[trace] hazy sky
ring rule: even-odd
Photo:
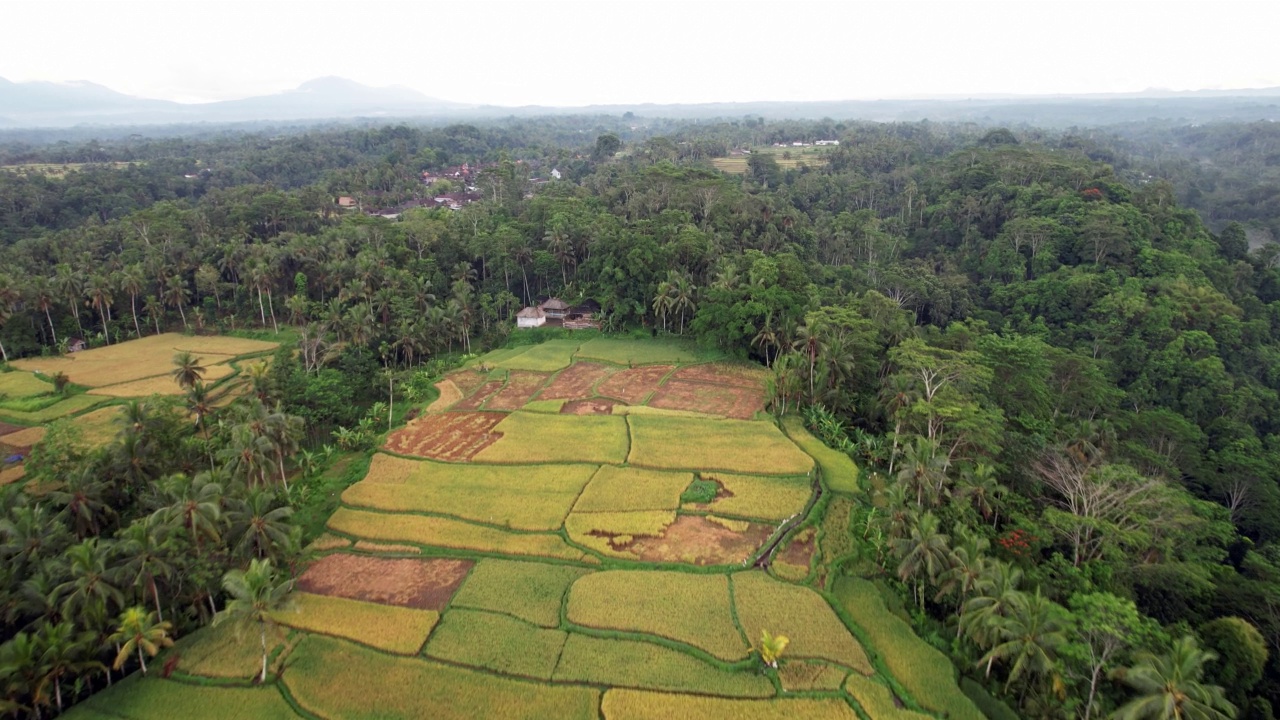
[[[443,99],[500,105],[851,99],[943,95],[1062,93],[1280,86],[1280,2],[1004,2],[677,2],[602,0],[591,2],[449,2],[168,0],[164,2],[0,0],[5,32],[0,47],[0,76],[12,80],[90,80],[133,95],[188,101],[227,99],[279,91],[319,76],[337,75],[372,85],[402,84]]]

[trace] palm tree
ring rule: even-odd
[[[929,583],[935,583],[940,576],[951,565],[951,553],[948,536],[939,531],[939,520],[931,511],[915,517],[907,537],[894,540],[892,546],[894,553],[899,558],[898,576],[904,583],[914,579],[916,596],[922,609],[924,604],[923,583],[920,578],[922,573]]]
[[[980,647],[987,648],[996,642],[994,629],[1001,619],[1011,614],[1016,606],[1024,603],[1024,595],[1019,589],[1023,576],[1022,571],[1013,565],[995,559],[987,565],[987,572],[976,582],[973,594],[961,607],[961,625],[965,631]]]
[[[157,335],[161,333],[161,329],[160,322],[164,315],[164,305],[155,295],[149,295],[144,300],[144,313],[153,321]]]
[[[82,678],[89,672],[103,667],[101,663],[88,656],[95,639],[95,633],[91,631],[76,631],[74,624],[69,621],[52,624],[45,621],[36,633],[42,652],[43,675],[35,689],[33,701],[37,704],[46,704],[49,685],[53,686],[55,702],[60,714],[63,710],[63,700],[60,681],[66,676]]]
[[[54,345],[58,345],[58,340],[55,327],[52,320],[51,311],[55,301],[54,293],[47,278],[37,276],[32,279],[29,288],[29,297],[34,309],[44,314],[49,327]]]
[[[234,499],[230,501],[227,516],[230,523],[230,534],[235,540],[235,547],[238,552],[260,558],[269,557],[276,546],[288,546],[290,539],[290,526],[288,519],[294,510],[288,505],[276,506],[276,496],[268,491],[254,490],[244,499]]]
[[[1238,711],[1226,698],[1222,687],[1201,683],[1205,665],[1218,657],[1211,651],[1201,650],[1193,636],[1185,636],[1174,642],[1168,655],[1158,656],[1148,652],[1139,653],[1135,666],[1114,672],[1114,676],[1138,692],[1139,696],[1123,706],[1112,715],[1113,720],[1229,720],[1236,717]]]
[[[78,539],[100,534],[104,524],[112,519],[116,514],[107,497],[109,486],[98,477],[98,472],[93,466],[83,466],[67,477],[61,487],[49,493],[48,497],[53,504],[61,509],[61,513],[70,523]]]
[[[141,607],[131,607],[122,612],[119,618],[116,631],[109,638],[118,644],[119,649],[113,665],[113,669],[120,669],[132,654],[137,653],[143,675],[147,675],[146,656],[154,657],[162,648],[172,646],[174,641],[168,636],[172,626],[170,622],[157,620],[155,614],[147,611]]]
[[[119,277],[119,285],[122,290],[129,294],[133,320],[138,337],[142,337],[139,323],[136,303],[138,295],[142,292],[146,285],[145,272],[140,264],[133,264],[124,268]]]
[[[669,313],[672,308],[672,288],[670,280],[665,280],[658,284],[657,289],[652,305],[655,316],[662,320],[663,331],[667,330],[667,318]]]
[[[914,442],[906,446],[903,461],[896,480],[909,492],[916,496],[917,508],[923,508],[927,499],[930,506],[937,506],[940,502],[949,479],[945,471],[945,459],[940,456],[936,442],[923,437],[917,437]]]
[[[111,285],[107,276],[95,275],[88,280],[85,288],[88,298],[88,305],[98,311],[102,322],[104,336],[107,344],[111,344],[109,323],[110,319],[110,307],[113,301],[111,294]]]
[[[683,335],[685,316],[696,312],[697,304],[694,298],[697,289],[687,275],[673,271],[674,277],[672,281],[670,302],[672,310],[680,313],[680,328],[679,333]]]
[[[994,661],[1010,661],[1010,670],[1005,686],[1006,693],[1011,685],[1025,675],[1043,676],[1053,672],[1056,661],[1056,651],[1067,641],[1061,608],[1041,594],[1038,587],[1034,594],[1024,596],[1025,600],[1014,604],[1012,613],[994,624],[994,630],[997,642],[980,661],[979,665],[986,664],[988,674]]]
[[[115,584],[117,571],[113,566],[113,546],[99,544],[99,538],[93,537],[67,549],[71,579],[56,587],[57,595],[63,598],[61,609],[64,616],[75,617],[88,624],[98,617],[105,621],[106,614],[114,607],[124,606],[124,594]]]
[[[176,274],[165,279],[164,284],[163,298],[164,304],[178,309],[182,318],[184,329],[189,329],[185,314],[185,308],[190,294],[184,279]]]
[[[202,381],[202,376],[206,372],[206,368],[200,364],[202,359],[194,356],[190,351],[182,351],[174,355],[172,362],[175,368],[171,373],[177,383],[185,390],[192,388],[196,383]]]
[[[5,693],[12,706],[11,710],[27,709],[18,704],[15,698],[21,698],[29,695],[34,696],[35,692],[46,672],[46,665],[40,639],[33,633],[19,632],[12,638],[0,645],[0,679],[5,689]],[[33,709],[35,718],[40,718],[40,703],[33,701]]]
[[[779,342],[777,333],[772,326],[773,320],[773,314],[771,309],[766,315],[764,323],[751,342],[751,346],[758,346],[764,355],[766,362],[766,367],[772,367],[772,360],[769,354],[769,348],[778,346]]]
[[[12,305],[0,295],[0,330],[6,325],[13,316]],[[8,359],[7,352],[4,347],[2,342],[0,342],[0,361],[7,363]]]
[[[259,682],[265,682],[267,673],[268,651],[266,640],[268,625],[274,625],[273,613],[286,608],[289,594],[293,588],[293,580],[280,578],[270,559],[253,559],[247,570],[234,569],[223,575],[223,587],[232,598],[222,612],[215,617],[215,625],[230,619],[258,623],[262,656],[262,667]]]
[[[204,537],[216,542],[220,537],[219,527],[221,518],[223,486],[214,480],[210,473],[200,473],[192,478],[182,474],[173,475],[164,485],[163,491],[170,504],[157,510],[152,516],[174,527],[181,527],[187,532],[198,554],[201,550],[200,539]]]
[[[277,407],[276,411],[266,418],[265,437],[270,441],[275,453],[282,486],[287,492],[289,488],[285,471],[284,460],[285,456],[296,452],[305,432],[304,420],[300,417],[289,415],[283,412]]]
[[[84,337],[84,330],[79,318],[78,300],[83,294],[84,284],[83,275],[78,271],[73,271],[69,265],[63,263],[55,266],[55,276],[53,281],[56,288],[68,302],[70,312],[74,316],[81,336]]]
[[[144,592],[150,592],[154,603],[157,616],[160,620],[164,620],[159,588],[157,580],[171,577],[176,571],[167,559],[161,532],[163,527],[156,517],[151,516],[132,523],[120,534],[122,555],[125,559],[120,569],[124,577],[132,577],[134,586],[141,586]]]
[[[998,522],[999,514],[994,505],[995,500],[1004,496],[1008,489],[998,482],[995,476],[994,468],[984,463],[979,463],[970,469],[966,468],[961,474],[962,484],[959,494],[970,501],[977,512],[986,520],[992,520],[993,526]]]

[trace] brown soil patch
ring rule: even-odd
[[[312,565],[297,581],[297,589],[307,592],[383,604],[438,611],[443,610],[474,564],[471,560],[442,559],[381,558],[339,553],[326,556]]]
[[[1,422],[0,423],[0,436],[2,436],[25,429],[21,426],[13,425]]]
[[[539,395],[537,399],[546,400],[564,399],[569,400],[590,398],[594,394],[592,389],[597,383],[615,372],[613,368],[601,364],[586,362],[576,362],[558,374],[555,378]]]
[[[672,380],[685,380],[709,383],[719,385],[727,385],[760,391],[763,389],[765,372],[762,368],[714,363],[686,366],[679,369],[672,376]]]
[[[598,388],[600,394],[621,399],[629,404],[640,404],[652,393],[657,390],[661,381],[674,367],[670,365],[651,365],[621,370],[601,382]]]
[[[585,415],[607,415],[612,414],[612,409],[616,402],[608,399],[589,399],[587,400],[575,400],[566,402],[561,409],[561,414]]]
[[[649,404],[653,407],[698,412],[740,419],[752,419],[764,406],[764,392],[758,388],[750,388],[693,381],[672,379],[659,388]]]
[[[812,558],[816,551],[815,534],[811,529],[807,529],[786,545],[786,547],[775,556],[775,560],[788,564],[809,569]]]
[[[481,385],[478,390],[468,397],[456,403],[453,409],[460,410],[478,410],[493,396],[501,390],[503,386],[503,382],[499,381],[489,381]]]
[[[488,380],[488,372],[483,372],[473,369],[466,369],[457,371],[446,376],[446,378],[454,383],[464,396],[469,394]]]
[[[522,408],[544,384],[548,378],[550,374],[526,371],[511,371],[510,375],[505,386],[497,393],[491,397],[486,406],[488,409],[512,411]]]
[[[637,538],[624,548],[643,560],[654,562],[681,562],[699,565],[712,565],[738,563],[748,560],[768,539],[771,529],[765,525],[751,523],[745,532],[734,532],[701,516],[681,515],[672,525],[668,526],[660,537],[652,538],[643,537]]]
[[[391,452],[453,462],[469,460],[482,450],[498,440],[502,434],[490,431],[507,416],[503,413],[479,412],[448,412],[422,416],[390,434],[384,447]]]

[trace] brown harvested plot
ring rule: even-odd
[[[469,394],[488,380],[488,373],[472,369],[464,369],[448,375],[445,378],[453,382],[463,395]]]
[[[674,367],[670,365],[650,365],[620,370],[600,383],[597,389],[600,395],[619,399],[633,405],[642,403],[651,393],[657,390],[661,381]]]
[[[502,389],[503,383],[500,381],[490,381],[485,383],[473,394],[457,403],[454,407],[458,410],[478,410],[487,401]]]
[[[667,527],[660,537],[638,537],[625,547],[625,551],[634,554],[641,560],[652,562],[682,562],[697,565],[717,565],[743,562],[751,558],[770,536],[771,528],[765,525],[750,523],[744,532],[735,532],[702,516],[680,515],[675,522]]]
[[[615,401],[602,399],[586,399],[584,400],[574,400],[566,402],[561,408],[560,414],[585,415],[611,415]]]
[[[443,610],[474,564],[471,560],[441,559],[378,558],[342,553],[326,555],[313,564],[297,581],[297,589],[310,593],[420,609]]]
[[[672,379],[702,382],[720,385],[726,385],[759,390],[763,388],[766,373],[763,369],[756,367],[734,365],[719,363],[708,363],[682,367],[675,372]]]
[[[548,378],[550,374],[527,371],[511,371],[506,384],[499,392],[491,397],[487,404],[487,409],[512,411],[522,408],[533,396]]]
[[[541,400],[564,399],[569,400],[591,398],[594,394],[592,388],[599,382],[613,373],[613,369],[601,364],[586,362],[576,362],[558,374],[555,378],[537,397]]]
[[[396,453],[446,461],[466,461],[499,439],[501,434],[490,431],[508,415],[503,413],[481,412],[449,412],[421,416],[388,436],[385,448]]]
[[[814,528],[810,527],[799,533],[787,544],[785,548],[775,556],[775,560],[790,565],[801,567],[807,572],[816,549],[816,532]]]
[[[1,422],[0,423],[0,436],[2,436],[25,429],[22,427],[24,426],[13,425]]]
[[[705,413],[743,420],[751,419],[764,407],[764,392],[758,387],[753,388],[711,384],[699,381],[672,379],[660,387],[650,403],[652,407]]]

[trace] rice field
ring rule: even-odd
[[[501,435],[496,442],[477,453],[474,457],[476,463],[605,463],[620,464],[626,460],[628,440],[626,420],[620,417],[604,416],[552,415],[540,413],[514,412],[497,424],[491,432]]]
[[[854,550],[848,525],[857,489],[857,466],[787,420],[784,431],[772,422],[724,418],[755,416],[765,373],[677,339],[654,342],[595,337],[585,341],[558,340],[488,353],[439,382],[440,398],[416,420],[389,433],[384,450],[373,454],[364,478],[342,490],[324,535],[309,545],[291,606],[274,614],[272,674],[263,688],[246,687],[261,661],[255,633],[215,628],[181,639],[177,680],[130,679],[71,713],[72,718],[196,717],[436,718],[705,719],[922,720],[920,709],[964,720],[978,720],[957,704],[954,667],[856,586],[830,576],[826,561]],[[840,492],[764,558],[761,551],[783,522],[808,508],[815,484],[815,458],[827,486]],[[780,670],[761,672],[752,649],[764,629],[792,640]],[[139,392],[166,382],[174,343],[204,340],[173,335],[161,371],[104,384],[99,390]],[[79,414],[73,421],[88,433],[114,434],[120,410],[115,405]],[[210,367],[227,367],[232,353],[256,351],[231,341],[192,347]],[[876,655],[893,677],[877,673],[858,638],[873,638]],[[84,367],[100,381],[115,372],[92,362]],[[768,570],[748,569],[756,561],[772,563]],[[863,628],[844,625],[852,614]]]
[[[55,389],[52,383],[30,372],[12,371],[0,373],[0,399],[27,398],[52,393]]]
[[[49,376],[64,371],[74,384],[97,388],[168,374],[173,369],[172,360],[175,353],[189,351],[202,358],[206,367],[236,356],[269,352],[277,347],[276,343],[220,336],[187,336],[177,333],[167,333],[83,351],[61,357],[46,357],[15,360],[10,364],[19,370],[38,371]]]
[[[89,394],[123,398],[132,397],[148,397],[152,395],[183,395],[186,391],[169,373],[148,378],[139,379],[108,386],[99,387],[88,390]],[[205,365],[205,371],[202,376],[204,383],[209,386],[237,372],[230,364],[218,364],[216,365]]]
[[[120,422],[123,416],[121,406],[108,406],[83,414],[69,420],[79,431],[83,442],[90,447],[98,447],[107,444],[115,438],[122,428]]]
[[[434,611],[371,603],[337,597],[297,592],[292,595],[292,607],[278,611],[273,616],[278,623],[301,630],[344,638],[387,652],[404,655],[416,654],[439,619],[439,614]]]
[[[107,398],[84,394],[77,394],[57,401],[52,404],[37,410],[28,412],[6,409],[0,409],[0,419],[11,420],[26,425],[34,425],[48,422],[72,415],[89,409],[107,401]]]
[[[567,615],[570,622],[592,628],[647,634],[692,645],[721,660],[731,662],[747,658],[748,648],[733,620],[727,577],[720,575],[700,575],[669,571],[618,571],[592,573],[575,582],[568,595]]]
[[[714,421],[689,418],[642,415],[632,415],[627,418],[632,434],[632,445],[628,460],[633,465],[663,469],[693,468],[750,474],[795,475],[807,474],[813,467],[813,460],[791,442],[770,422],[724,420]]]

